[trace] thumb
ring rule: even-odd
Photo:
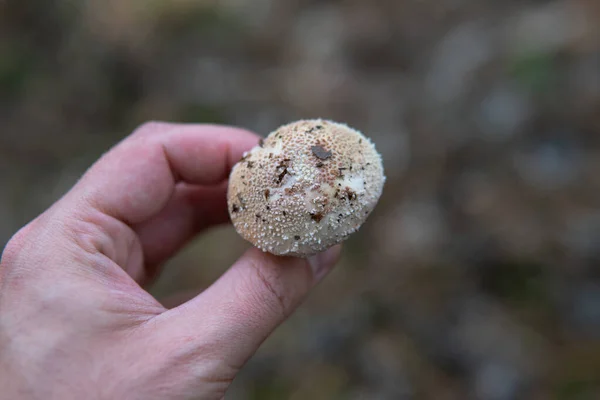
[[[195,347],[202,350],[193,352],[204,361],[209,358],[235,370],[240,368],[256,351],[269,334],[289,316],[303,300],[311,288],[315,286],[331,269],[338,260],[342,247],[339,245],[308,259],[275,256],[253,248],[246,252],[225,274],[206,290],[192,300],[163,314],[170,329],[176,329],[175,335],[197,342]]]

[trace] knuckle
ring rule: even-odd
[[[91,220],[93,217],[87,214],[71,220],[66,224],[65,229],[70,240],[80,249],[89,254],[103,254],[112,259],[114,257],[115,247],[108,230],[101,224]]]
[[[23,227],[11,237],[0,254],[0,283],[1,291],[6,292],[10,289],[17,289],[24,286],[23,281],[20,277],[25,273],[26,268],[19,268],[19,266],[23,266],[25,262],[24,257],[28,252],[27,248],[31,246],[32,239],[30,238],[32,230],[37,220],[35,220]]]
[[[9,240],[1,254],[0,261],[0,271],[6,269],[10,264],[14,263],[20,248],[12,239]]]
[[[22,228],[18,231],[10,238],[1,254],[0,261],[0,265],[2,269],[6,268],[10,265],[14,265],[27,241],[28,234],[31,228],[31,223]]]
[[[293,302],[287,290],[276,269],[265,267],[265,265],[254,262],[249,264],[252,271],[250,282],[248,282],[251,291],[258,304],[259,307],[266,308],[270,312],[282,317],[286,317],[291,311]]]
[[[168,123],[159,121],[147,121],[138,126],[133,132],[132,136],[145,136],[152,135],[158,132],[162,132],[171,127],[172,125]]]

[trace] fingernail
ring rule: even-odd
[[[322,280],[333,267],[337,262],[340,256],[341,250],[341,245],[337,245],[329,249],[324,252],[317,254],[308,258],[308,262],[312,269],[315,282]]]

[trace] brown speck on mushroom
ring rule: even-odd
[[[281,183],[286,174],[288,174],[288,172],[287,167],[284,167],[283,171],[280,173],[277,179],[277,183]]]
[[[308,133],[312,133],[316,130],[319,130],[323,128],[321,125],[317,125],[311,128],[307,131],[305,132]]]
[[[265,189],[264,194],[266,200],[269,200],[270,195],[270,191],[269,189]]]
[[[258,143],[259,148],[260,147],[263,147],[264,145],[264,139],[261,138]]]
[[[247,167],[251,169],[252,168],[254,167],[255,162],[251,161],[248,161],[247,163]]]
[[[313,154],[314,155],[318,158],[322,160],[326,160],[332,157],[332,152],[325,149],[321,146],[320,145],[316,145],[311,147],[311,150]]]
[[[295,235],[294,238],[296,241],[300,240],[301,237],[299,235]]]
[[[311,219],[317,222],[318,224],[324,217],[324,215],[322,213],[318,212],[316,213],[311,213]]]
[[[239,207],[235,204],[234,204],[231,209],[232,211],[232,213],[236,213],[239,212]]]
[[[316,165],[317,168],[322,168],[324,165],[324,163],[322,162],[318,162]]]
[[[346,188],[346,191],[348,200],[355,200],[356,198],[357,197],[355,192],[348,188]]]

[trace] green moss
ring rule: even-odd
[[[290,397],[290,389],[286,383],[281,380],[274,379],[268,382],[255,382],[251,387],[248,394],[248,400],[276,400],[285,399]]]
[[[206,123],[221,124],[226,123],[225,115],[220,107],[204,104],[197,104],[193,103],[183,105],[179,110],[177,114],[177,119],[182,122],[187,123]]]
[[[32,55],[20,44],[12,43],[7,46],[0,47],[0,92],[6,95],[13,96],[17,95],[24,87],[34,69],[35,64]]]
[[[368,269],[369,267],[369,256],[368,243],[366,239],[366,233],[361,232],[359,231],[348,238],[343,244],[343,254],[347,259],[348,268],[358,271]]]
[[[527,53],[516,56],[511,62],[509,68],[509,73],[521,85],[528,90],[538,93],[544,93],[552,88],[556,79],[557,72],[555,66],[555,60],[554,55],[546,53]]]
[[[559,384],[554,391],[554,399],[559,400],[592,400],[595,392],[599,388],[595,388],[590,382],[577,380],[571,380]]]
[[[217,7],[209,6],[199,6],[195,7],[191,7],[188,12],[175,15],[167,15],[161,22],[161,32],[171,38],[179,38],[183,36],[190,35],[214,36],[214,38],[221,40],[230,37],[239,35],[243,27],[243,22],[231,14],[225,12]]]
[[[544,271],[544,266],[533,262],[521,261],[508,261],[489,264],[483,267],[481,274],[481,283],[484,288],[491,293],[500,297],[505,300],[521,304],[532,303],[536,303],[541,305],[549,302]]]

